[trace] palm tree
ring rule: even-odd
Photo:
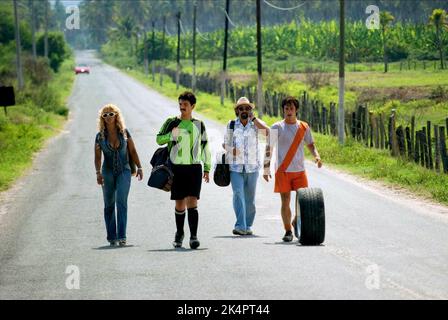
[[[382,36],[383,47],[384,67],[384,72],[387,73],[388,71],[388,66],[387,47],[387,39],[386,34],[388,30],[389,25],[396,19],[394,17],[390,12],[386,11],[382,11],[380,14],[380,21]]]
[[[109,37],[116,40],[131,40],[133,36],[137,33],[137,28],[134,20],[131,16],[127,15],[123,17],[118,17],[115,21],[116,27],[109,29]],[[132,45],[129,45],[130,55],[134,55],[133,47]]]
[[[91,39],[96,46],[100,46],[106,42],[107,38],[107,34],[108,30],[111,25],[115,2],[108,0],[84,0],[81,4],[81,12],[83,12],[83,17],[82,24],[86,26],[89,31],[90,31]]]
[[[439,52],[440,59],[441,65],[441,69],[445,69],[444,56],[444,44],[442,38],[442,30],[444,29],[448,29],[447,14],[446,10],[440,9],[434,9],[430,18],[430,23],[435,27],[436,31],[436,45]]]
[[[149,6],[149,2],[142,0],[136,0],[132,1],[121,1],[121,14],[125,16],[133,18],[134,26],[132,36],[135,37],[135,53],[137,53],[139,40],[139,36],[142,32],[146,32],[145,27],[144,29],[145,21],[148,16]]]

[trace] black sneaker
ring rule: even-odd
[[[191,236],[189,244],[191,249],[197,249],[200,245],[200,243],[196,236],[192,237]]]
[[[177,232],[176,231],[175,238],[173,244],[173,245],[175,248],[179,248],[182,247],[183,237],[184,239],[184,233],[180,234]]]
[[[293,239],[293,235],[292,231],[286,231],[286,232],[283,238],[281,239],[285,242],[291,242]]]

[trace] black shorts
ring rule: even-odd
[[[200,198],[200,194],[202,182],[202,164],[182,165],[178,165],[172,164],[172,170],[174,175],[173,182],[171,189],[171,200],[182,200],[187,197],[191,196],[192,197]]]

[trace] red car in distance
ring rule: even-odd
[[[83,73],[90,74],[90,67],[85,64],[80,64],[74,67],[76,68],[74,69],[75,73],[76,74]]]

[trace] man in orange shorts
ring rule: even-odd
[[[282,102],[282,107],[284,114],[284,120],[278,122],[271,126],[269,143],[266,148],[266,152],[264,164],[264,173],[263,178],[268,182],[271,177],[270,168],[270,162],[271,156],[274,146],[277,146],[277,160],[275,178],[275,193],[280,193],[282,205],[281,210],[281,214],[284,226],[286,232],[282,240],[289,243],[293,240],[292,225],[295,229],[297,225],[297,216],[295,216],[291,226],[291,218],[292,216],[290,206],[291,191],[295,191],[299,189],[309,187],[304,165],[304,146],[306,145],[314,157],[318,167],[321,168],[322,162],[313,141],[311,130],[306,122],[297,120],[299,103],[297,99],[293,97],[287,97]]]

